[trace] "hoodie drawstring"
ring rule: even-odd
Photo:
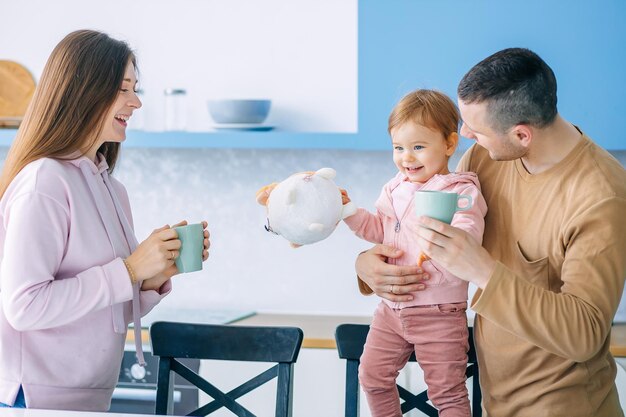
[[[141,326],[140,303],[140,288],[141,284],[140,282],[133,285],[132,313],[134,337],[136,352],[138,363],[142,366],[146,365],[142,347]],[[135,250],[138,245],[138,241],[123,210],[118,198],[111,184],[106,169],[102,174],[103,179],[112,199],[130,249],[131,253]]]
[[[116,233],[109,213],[104,210],[105,205],[102,194],[97,188],[94,177],[95,173],[93,172],[89,162],[86,160],[79,164],[81,170],[85,178],[94,199],[114,253],[114,257],[119,257],[112,238]],[[137,247],[138,243],[130,226],[108,177],[108,173],[105,169],[101,174],[104,184],[108,191],[112,199],[119,221],[122,226],[123,232],[131,253]],[[141,283],[133,284],[132,311],[136,353],[138,361],[141,366],[145,366],[145,361],[142,344],[141,335],[140,310],[139,293]],[[118,333],[125,333],[127,326],[124,316],[124,307],[122,303],[112,305],[114,330]]]

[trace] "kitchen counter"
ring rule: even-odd
[[[56,410],[34,409],[24,409],[4,408],[0,408],[0,417],[146,417],[146,414],[120,413],[95,412],[79,411]]]
[[[297,315],[277,314],[272,314],[260,313],[236,322],[237,325],[267,325],[294,326],[302,328],[304,332],[304,339],[302,347],[315,348],[324,348],[331,349],[336,348],[334,337],[335,329],[338,325],[344,323],[369,324],[371,320],[370,316]],[[626,324],[617,324],[612,327],[612,333],[610,349],[614,357],[626,357]]]
[[[231,311],[227,314],[223,312],[208,312],[204,314],[177,314],[162,312],[157,315],[150,313],[150,317],[146,316],[142,321],[142,344],[149,345],[149,332],[147,327],[153,322],[158,320],[177,321],[182,321],[211,324],[229,324],[251,326],[290,326],[302,328],[304,335],[302,348],[315,348],[332,349],[336,348],[334,337],[335,328],[341,323],[370,324],[371,316],[316,315],[301,315],[260,313]],[[134,334],[131,328],[127,335],[126,343],[130,346],[134,343]]]
[[[361,324],[370,324],[371,320],[371,316],[351,316],[329,315],[317,315],[279,314],[259,313],[236,322],[235,325],[258,326],[289,326],[298,327],[303,330],[304,336],[302,348],[313,348],[332,349],[336,348],[334,336],[336,327],[340,324],[346,323]]]
[[[160,307],[154,309],[141,319],[142,333],[141,331],[142,343],[149,346],[149,327],[153,322],[160,321],[181,322],[211,324],[230,324],[244,319],[255,314],[255,311],[243,310],[227,310],[195,309],[174,308],[168,307],[166,308]],[[134,344],[134,333],[131,325],[127,335],[126,344],[130,345]]]
[[[332,349],[336,348],[334,337],[335,330],[338,325],[344,323],[369,324],[372,316],[327,315],[272,313],[259,313],[255,314],[251,312],[233,312],[228,315],[222,313],[207,316],[219,316],[223,323],[230,323],[235,325],[258,326],[289,326],[300,327],[304,333],[303,348],[311,348]],[[612,328],[612,333],[610,349],[614,357],[626,357],[626,324],[615,324]],[[145,344],[149,344],[149,335],[147,329],[142,329],[142,340]],[[128,331],[127,343],[134,342],[133,332]],[[172,316],[168,316],[170,321],[177,321]],[[191,320],[197,322],[208,322],[200,320]],[[228,320],[223,319],[228,316]]]

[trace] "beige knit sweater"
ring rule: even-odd
[[[626,272],[626,171],[611,155],[583,135],[583,140],[557,165],[537,175],[528,174],[520,160],[501,162],[491,160],[485,148],[474,145],[462,158],[458,170],[477,172],[488,207],[483,245],[499,263],[485,290],[476,293],[471,307],[476,311],[475,332],[484,405],[488,417],[539,417],[543,416],[584,417],[623,417],[615,385],[616,364],[609,351],[611,324],[622,294]]]

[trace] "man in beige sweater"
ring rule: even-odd
[[[623,417],[615,384],[616,364],[609,351],[611,324],[621,298],[626,272],[626,172],[620,163],[577,128],[559,115],[556,106],[556,82],[553,72],[541,58],[529,50],[516,48],[501,51],[480,62],[465,75],[458,88],[459,107],[463,120],[462,135],[477,142],[462,157],[458,170],[477,172],[489,208],[482,247],[465,232],[432,219],[423,218],[418,233],[421,246],[427,254],[458,277],[473,283],[478,287],[471,306],[476,313],[474,324],[484,408],[488,417],[562,416],[567,417]],[[387,257],[396,257],[393,248],[378,245],[358,257],[356,267],[360,278],[378,295],[398,302],[410,299],[408,293],[417,289],[428,291],[428,281],[417,267],[399,267],[383,263]]]

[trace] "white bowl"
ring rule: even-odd
[[[269,113],[271,105],[271,100],[265,99],[218,99],[218,100],[208,100],[208,108],[211,116],[216,123],[223,124],[246,123],[246,124],[255,123],[263,123],[267,117]]]

